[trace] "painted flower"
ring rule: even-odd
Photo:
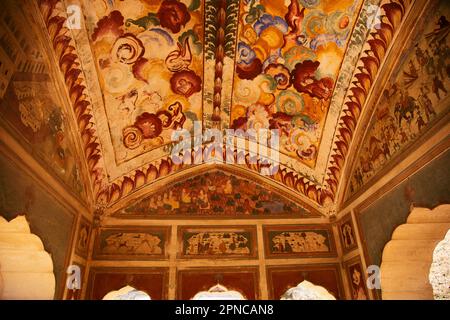
[[[252,80],[259,75],[262,71],[262,61],[257,58],[255,58],[250,64],[240,63],[237,64],[236,71],[240,79],[243,79]]]
[[[152,113],[144,112],[144,113],[137,117],[136,119],[135,126],[142,132],[142,136],[147,139],[151,139],[157,137],[161,134],[163,125],[161,119],[156,115]]]
[[[257,102],[259,98],[261,93],[261,89],[256,81],[246,80],[237,80],[237,84],[235,89],[234,92],[234,96],[237,102],[241,103],[246,105],[255,103]]]
[[[326,100],[331,98],[334,82],[332,78],[326,77],[318,80],[315,76],[315,73],[321,62],[315,61],[307,60],[301,63],[297,63],[294,69],[291,74],[291,80],[295,89],[299,92],[303,92],[308,94],[312,97],[315,97],[321,100]]]
[[[248,65],[252,63],[252,62],[256,57],[256,55],[254,51],[247,44],[243,42],[239,42],[238,44],[237,61],[238,64],[243,64],[241,63]]]
[[[188,97],[195,93],[201,91],[201,84],[202,80],[194,71],[190,70],[183,70],[173,74],[170,80],[171,88],[173,92],[184,96]]]
[[[136,61],[143,56],[145,50],[142,42],[132,34],[128,33],[118,38],[114,44],[112,48],[111,52],[113,59],[125,64],[132,64],[136,62]]]
[[[273,64],[271,63],[265,68],[264,73],[273,77],[275,80],[277,84],[277,89],[282,90],[287,89],[291,84],[290,79],[290,75],[289,71],[284,65],[280,64]]]
[[[185,4],[181,2],[174,0],[164,0],[161,5],[158,11],[157,15],[160,21],[161,26],[169,29],[174,33],[180,32],[182,26],[185,26],[189,21],[191,17]]]
[[[314,51],[306,47],[302,46],[295,46],[290,49],[284,53],[283,57],[284,57],[285,61],[284,65],[291,71],[294,69],[296,64],[302,62],[306,60],[310,60],[312,61],[317,60],[317,57]]]
[[[257,39],[257,36],[255,31],[251,25],[250,24],[246,24],[242,30],[241,32],[241,36],[244,38],[251,44],[255,43]]]
[[[304,7],[309,9],[317,7],[320,2],[320,0],[300,0],[301,5]]]
[[[300,113],[304,108],[304,102],[302,96],[294,91],[282,91],[278,96],[276,102],[277,111],[285,113],[289,115],[296,115]]]
[[[248,122],[248,129],[256,129],[254,130],[263,129],[268,129],[269,127],[269,117],[267,112],[264,106],[258,105],[253,105],[248,108],[247,112]]]
[[[258,36],[266,29],[271,26],[274,26],[280,30],[283,34],[287,33],[288,29],[288,26],[284,19],[278,16],[274,16],[267,14],[263,14],[254,25],[254,28]]]
[[[265,41],[265,42],[270,49],[278,49],[282,47],[284,42],[283,33],[277,27],[273,26],[269,26],[262,31],[260,35],[260,39]]]

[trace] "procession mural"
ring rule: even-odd
[[[168,228],[161,228],[148,227],[137,230],[137,229],[103,229],[98,237],[97,237],[93,255],[95,259],[119,259],[140,260],[160,258],[164,258],[166,253],[166,242],[168,238]]]
[[[348,214],[347,216],[343,218],[339,224],[339,230],[341,242],[344,253],[346,253],[358,247],[357,243],[354,226],[353,225],[351,214]]]
[[[351,176],[347,197],[359,191],[377,173],[432,127],[437,121],[448,113],[450,109],[448,98],[450,70],[450,4],[447,0],[434,3],[420,21],[407,46],[393,70],[392,75],[385,87],[371,122]]]
[[[226,256],[240,256],[249,257],[254,256],[255,252],[254,248],[255,244],[255,229],[231,228],[216,228],[212,227],[210,228],[182,228],[180,232],[182,234],[181,238],[183,242],[182,247],[182,256],[190,257]]]
[[[318,152],[321,138],[338,74],[346,49],[348,41],[361,5],[361,1],[349,0],[334,2],[319,0],[310,1],[304,0],[281,1],[260,1],[241,1],[237,45],[235,75],[233,81],[233,103],[231,109],[231,126],[236,129],[254,129],[267,128],[280,130],[280,148],[281,152],[314,168]]]
[[[269,257],[303,256],[325,256],[336,255],[335,247],[331,228],[322,226],[308,226],[304,227],[300,226],[267,226],[264,228],[266,251]]]
[[[109,131],[117,162],[124,162],[148,151],[170,143],[172,131],[183,128],[189,130],[193,128],[193,121],[202,120],[203,52],[203,0],[183,1],[172,0],[154,1],[134,0],[125,2],[117,1],[90,0],[83,3],[88,16],[87,24],[103,96],[107,120],[110,126],[119,129]]]
[[[116,213],[115,215],[122,217],[141,217],[194,216],[246,217],[265,216],[296,217],[300,218],[317,216],[317,214],[307,211],[293,202],[286,199],[269,189],[249,180],[221,171],[211,171],[174,184],[163,189]]]
[[[82,201],[86,201],[86,192],[82,177],[80,158],[77,154],[73,137],[70,130],[68,116],[60,98],[61,94],[54,84],[55,80],[49,67],[47,54],[39,40],[38,26],[31,19],[19,2],[6,1],[2,3],[2,11],[0,18],[1,39],[0,44],[0,119],[3,127],[37,160],[51,173],[66,186],[66,188]]]

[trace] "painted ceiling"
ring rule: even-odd
[[[157,181],[175,176],[194,165],[173,163],[170,155],[174,144],[171,140],[172,131],[182,128],[194,133],[194,122],[199,121],[203,128],[232,129],[280,129],[280,165],[266,179],[278,188],[284,188],[309,205],[324,213],[334,204],[341,175],[357,123],[384,56],[409,7],[409,1],[395,0],[345,0],[341,1],[311,0],[162,0],[101,0],[71,1],[72,5],[82,8],[81,14],[60,0],[39,0],[39,7],[71,100],[90,173],[90,185],[97,205],[110,206]],[[248,161],[238,166],[255,175],[260,173],[261,163],[250,164],[248,148],[232,151],[243,154]],[[190,158],[195,159],[209,145],[205,144],[199,149],[193,149]],[[379,20],[369,21],[377,7],[381,8]],[[80,20],[80,29],[69,25]]]

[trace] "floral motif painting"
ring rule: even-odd
[[[449,79],[450,75],[450,3],[446,1],[436,1],[426,12],[425,16],[421,18],[404,51],[393,70],[392,75],[384,89],[374,115],[369,126],[369,130],[361,147],[349,185],[348,196],[356,193],[383,168],[422,136],[440,119],[450,111],[449,95],[450,85]]]
[[[88,26],[103,95],[106,115],[110,126],[120,130],[109,130],[116,157],[118,163],[129,160],[143,153],[165,145],[171,142],[171,134],[173,130],[183,128],[189,130],[193,128],[193,121],[202,119],[203,53],[203,1],[180,1],[174,0],[152,1],[136,0],[124,2],[120,1],[84,1],[85,11],[89,13]]]
[[[327,227],[322,225],[318,226],[297,226],[265,226],[264,231],[266,252],[267,256],[271,257],[306,256],[335,256],[336,254],[335,246],[333,238],[333,233],[331,227]]]
[[[165,217],[182,216],[199,217],[203,216],[218,217],[244,217],[266,216],[289,217],[314,217],[318,214],[307,211],[293,202],[286,199],[267,188],[247,179],[242,178],[220,171],[212,171],[176,183],[172,186],[167,186],[164,190],[157,192],[118,212],[114,215],[122,217]]]
[[[289,1],[279,0],[271,1],[261,0],[255,1],[241,1],[238,34],[235,73],[233,87],[233,103],[231,109],[231,126],[236,129],[254,129],[267,128],[280,130],[280,151],[286,155],[298,160],[309,166],[314,167],[325,122],[338,73],[356,17],[361,5],[361,1],[319,1],[293,0]]]
[[[86,202],[86,191],[82,176],[82,167],[70,126],[70,117],[60,97],[64,94],[55,84],[55,78],[49,66],[47,52],[40,41],[39,26],[34,23],[28,13],[24,13],[19,2],[5,1],[2,5],[2,12],[0,24],[2,32],[0,47],[0,123],[46,170],[59,180],[81,201]]]
[[[255,235],[257,231],[253,228],[237,227],[226,227],[221,228],[213,227],[202,227],[196,228],[182,227],[179,232],[182,243],[182,252],[181,257],[186,257],[205,258],[213,256],[246,257],[254,257],[256,253],[255,251],[256,241]]]
[[[94,259],[104,259],[109,260],[113,259],[132,260],[140,260],[164,258],[166,254],[166,242],[168,238],[169,228],[165,227],[146,227],[138,229],[135,228],[131,229],[121,228],[123,229],[102,229],[99,235],[97,236],[93,255]]]

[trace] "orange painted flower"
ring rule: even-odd
[[[201,91],[201,79],[194,71],[190,70],[183,70],[173,74],[170,80],[171,88],[173,92],[184,96],[188,97],[197,92]]]
[[[111,52],[113,59],[117,59],[120,62],[126,64],[132,64],[134,63],[143,56],[145,50],[142,42],[132,34],[128,33],[118,38],[114,44]]]
[[[284,65],[280,64],[274,64],[270,63],[266,68],[264,72],[266,74],[272,76],[275,80],[277,84],[277,89],[282,90],[287,89],[291,84],[290,79],[290,75],[289,71]]]
[[[136,118],[135,126],[141,130],[143,138],[150,139],[155,138],[161,134],[163,125],[161,119],[156,115],[152,113],[145,112]]]

